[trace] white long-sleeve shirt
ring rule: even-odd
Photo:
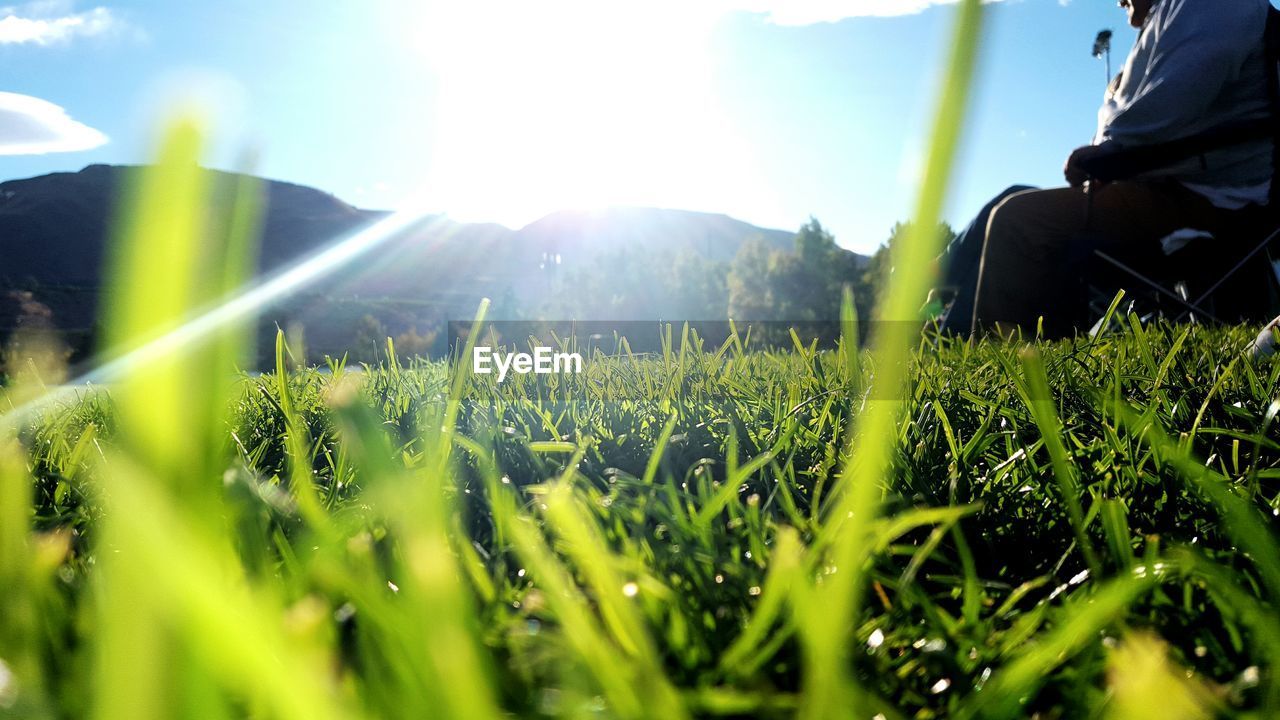
[[[1095,144],[1113,144],[1122,147],[1159,143],[1187,137],[1218,127],[1266,116],[1269,112],[1263,39],[1269,0],[1156,0],[1120,75],[1109,89],[1100,110]],[[1266,204],[1273,170],[1271,141],[1265,140],[1214,151],[1151,174],[1175,180],[1210,199],[1217,206],[1235,209],[1251,203]]]

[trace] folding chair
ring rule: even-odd
[[[1162,241],[1164,256],[1143,265],[1141,269],[1105,251],[1095,250],[1087,278],[1086,303],[1088,315],[1095,320],[1109,307],[1117,289],[1125,289],[1129,304],[1128,309],[1141,315],[1162,317],[1174,321],[1202,321],[1220,324],[1271,319],[1280,307],[1280,279],[1277,275],[1280,258],[1280,221],[1257,214],[1258,221],[1237,224],[1234,230],[1215,234],[1190,229],[1173,234]]]
[[[1164,239],[1164,257],[1138,268],[1109,253],[1096,250],[1086,272],[1085,309],[1095,318],[1108,307],[1117,289],[1124,288],[1136,311],[1163,316],[1175,320],[1201,320],[1220,323],[1271,319],[1280,300],[1280,284],[1276,263],[1280,258],[1280,12],[1271,7],[1266,24],[1267,88],[1271,109],[1266,117],[1212,130],[1197,135],[1159,144],[1130,148],[1096,158],[1083,166],[1090,177],[1104,182],[1131,178],[1211,151],[1266,139],[1271,140],[1273,173],[1270,202],[1266,208],[1253,207],[1238,213],[1231,225],[1216,230],[1217,237],[1205,233]]]

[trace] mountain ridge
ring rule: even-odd
[[[77,172],[58,172],[0,182],[0,281],[14,282],[27,276],[42,282],[98,283],[124,176],[146,166],[91,164]],[[460,222],[440,213],[422,218],[417,227],[429,226],[424,234],[513,239],[521,246],[533,245],[539,252],[596,252],[604,245],[628,242],[659,250],[687,250],[721,261],[729,261],[743,241],[759,236],[773,249],[788,249],[795,232],[757,226],[722,213],[636,206],[613,206],[590,210],[557,210],[515,229],[493,222]],[[262,185],[266,201],[260,269],[264,273],[393,212],[356,207],[323,190],[283,180],[256,178]],[[241,178],[242,174],[210,169],[216,204],[217,188]],[[25,259],[21,244],[45,248],[37,263]],[[65,252],[72,241],[84,255]]]
[[[791,251],[796,233],[759,227],[724,214],[672,209],[619,206],[592,210],[556,210],[516,230],[496,223],[463,223],[442,214],[427,215],[340,271],[299,292],[296,299],[264,314],[264,323],[284,325],[313,311],[312,329],[324,325],[323,308],[342,302],[347,324],[324,328],[336,347],[352,323],[366,314],[389,329],[436,326],[444,319],[470,317],[481,297],[494,298],[508,315],[529,317],[530,311],[557,312],[555,300],[579,279],[606,274],[615,288],[642,282],[629,271],[641,257],[648,266],[667,267],[689,254],[722,273],[747,242],[761,241],[768,250]],[[44,302],[55,326],[92,337],[121,196],[129,175],[143,167],[93,164],[77,172],[63,172],[0,182],[0,338],[20,323],[20,309]],[[259,178],[263,201],[258,266],[259,277],[277,272],[388,216],[390,211],[361,209],[323,190],[285,181]],[[242,174],[210,169],[209,224],[229,215]]]

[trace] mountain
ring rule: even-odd
[[[759,237],[772,249],[789,250],[792,246],[796,232],[764,229],[724,215],[678,210],[629,207],[615,207],[592,211],[560,211],[535,221],[518,232],[520,242],[551,254],[560,254],[565,261],[590,255],[601,248],[630,247],[657,254],[689,251],[713,261],[730,262],[745,239]]]
[[[534,309],[557,292],[557,283],[608,264],[671,264],[677,256],[695,255],[711,263],[729,263],[744,243],[757,238],[770,249],[790,250],[793,232],[760,228],[721,214],[629,207],[586,212],[556,212],[515,231],[496,224],[458,223],[444,216],[427,216],[347,267],[307,289],[266,318],[283,324],[309,314],[325,320],[307,324],[337,343],[351,331],[345,324],[369,315],[386,330],[430,326],[444,319],[470,317],[481,297],[504,298],[508,304]],[[0,183],[0,336],[15,325],[15,317],[43,303],[54,326],[90,337],[120,199],[133,167],[92,165],[74,173],[60,173]],[[284,268],[386,217],[389,213],[359,209],[322,190],[279,181],[262,180],[263,218],[258,266],[263,275]],[[234,190],[242,176],[210,170],[210,224],[229,218]]]
[[[40,284],[97,286],[101,281],[108,243],[128,173],[135,168],[92,164],[78,173],[60,173],[0,183],[0,281],[18,285],[34,279]],[[310,251],[326,238],[345,233],[374,221],[380,214],[354,208],[331,195],[311,188],[275,181],[264,181],[265,216],[262,267],[269,270]],[[212,216],[229,215],[231,191],[237,178],[235,174],[212,171]]]

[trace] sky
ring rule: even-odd
[[[206,164],[317,187],[363,208],[425,207],[463,221],[491,221],[517,228],[555,210],[634,204],[723,213],[766,227],[797,229],[812,215],[849,249],[871,253],[912,210],[934,98],[957,6],[934,0],[268,0],[98,0],[49,0],[0,7],[0,180],[80,169],[91,163],[146,163],[165,119],[183,111],[199,113],[210,135]],[[1101,0],[998,0],[987,4],[976,92],[965,123],[964,142],[946,216],[959,227],[989,198],[1009,184],[1061,185],[1061,163],[1072,148],[1089,142],[1106,77],[1103,64],[1089,54],[1097,30],[1115,29],[1112,67],[1119,67],[1134,36],[1116,3]]]

